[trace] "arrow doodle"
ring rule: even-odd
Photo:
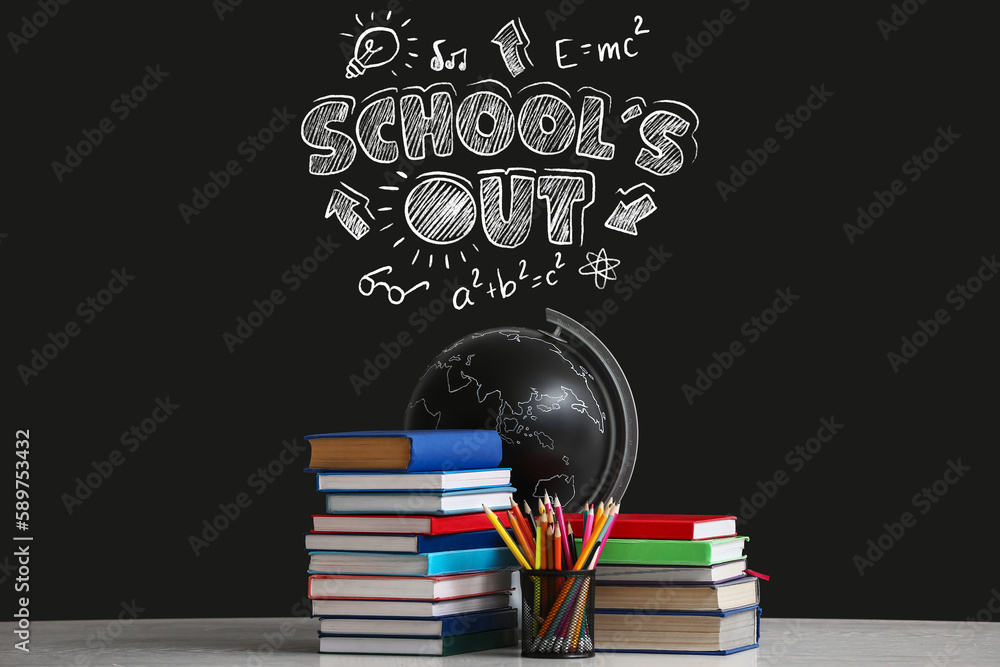
[[[611,229],[635,236],[638,234],[637,223],[651,214],[658,208],[648,192],[641,197],[631,202],[627,205],[619,201],[614,211],[605,222],[605,226]]]
[[[526,70],[525,60],[529,66],[534,66],[527,51],[530,41],[519,19],[515,20],[512,20],[505,24],[491,41],[500,48],[501,57],[511,76],[515,78]]]
[[[367,221],[373,221],[374,217],[368,207],[370,199],[341,182],[342,187],[354,194],[357,198],[345,192],[339,188],[334,189],[327,207],[325,218],[336,216],[341,225],[348,231],[355,240],[359,240],[370,231],[370,227],[363,216],[354,209],[360,204],[367,215]]]

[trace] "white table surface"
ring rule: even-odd
[[[120,666],[153,667],[171,665],[254,667],[368,665],[372,666],[437,665],[546,665],[546,661],[521,658],[518,647],[446,657],[318,655],[317,620],[304,618],[235,618],[227,619],[139,619],[123,624],[115,620],[41,621],[30,623],[30,654],[15,649],[14,623],[0,623],[0,666]],[[726,656],[698,656],[647,654],[601,654],[580,663],[591,666],[661,665],[731,667],[778,665],[1000,665],[1000,624],[957,622],[763,618],[760,648]]]

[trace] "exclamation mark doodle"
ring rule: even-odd
[[[504,25],[491,41],[499,46],[502,59],[511,75],[516,77],[526,70],[525,60],[532,67],[533,63],[527,53],[527,47],[530,41],[519,19],[513,20]]]

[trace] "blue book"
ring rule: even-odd
[[[447,637],[517,627],[518,619],[517,610],[507,607],[502,609],[460,614],[433,619],[421,618],[336,616],[320,617],[319,636],[387,636],[410,637]]]
[[[506,546],[498,547],[460,550],[421,554],[400,554],[363,552],[319,551],[309,552],[310,559],[309,574],[372,575],[424,576],[435,576],[499,570],[516,569],[520,566],[514,556]]]
[[[502,538],[495,529],[441,535],[346,533],[319,533],[311,532],[305,534],[305,548],[309,551],[350,551],[373,552],[424,553],[506,546]]]
[[[599,652],[650,653],[671,653],[723,655],[755,648],[759,645],[759,629],[760,607],[754,605],[722,612],[660,611],[651,612],[642,609],[624,610],[595,610],[594,629],[595,650]]]
[[[358,492],[341,493],[325,492],[327,514],[340,514],[441,515],[482,511],[483,504],[492,509],[509,509],[514,488],[509,486],[500,486],[465,490],[441,492],[388,493]]]
[[[453,470],[470,470],[499,467],[502,457],[502,441],[496,431],[483,429],[441,429],[437,430],[363,431],[308,435],[306,439],[311,445],[311,457],[308,470],[390,470],[410,472]]]

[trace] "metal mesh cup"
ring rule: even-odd
[[[546,658],[586,658],[594,656],[594,570],[522,570],[520,574],[522,592],[521,613],[521,648],[523,657]]]

